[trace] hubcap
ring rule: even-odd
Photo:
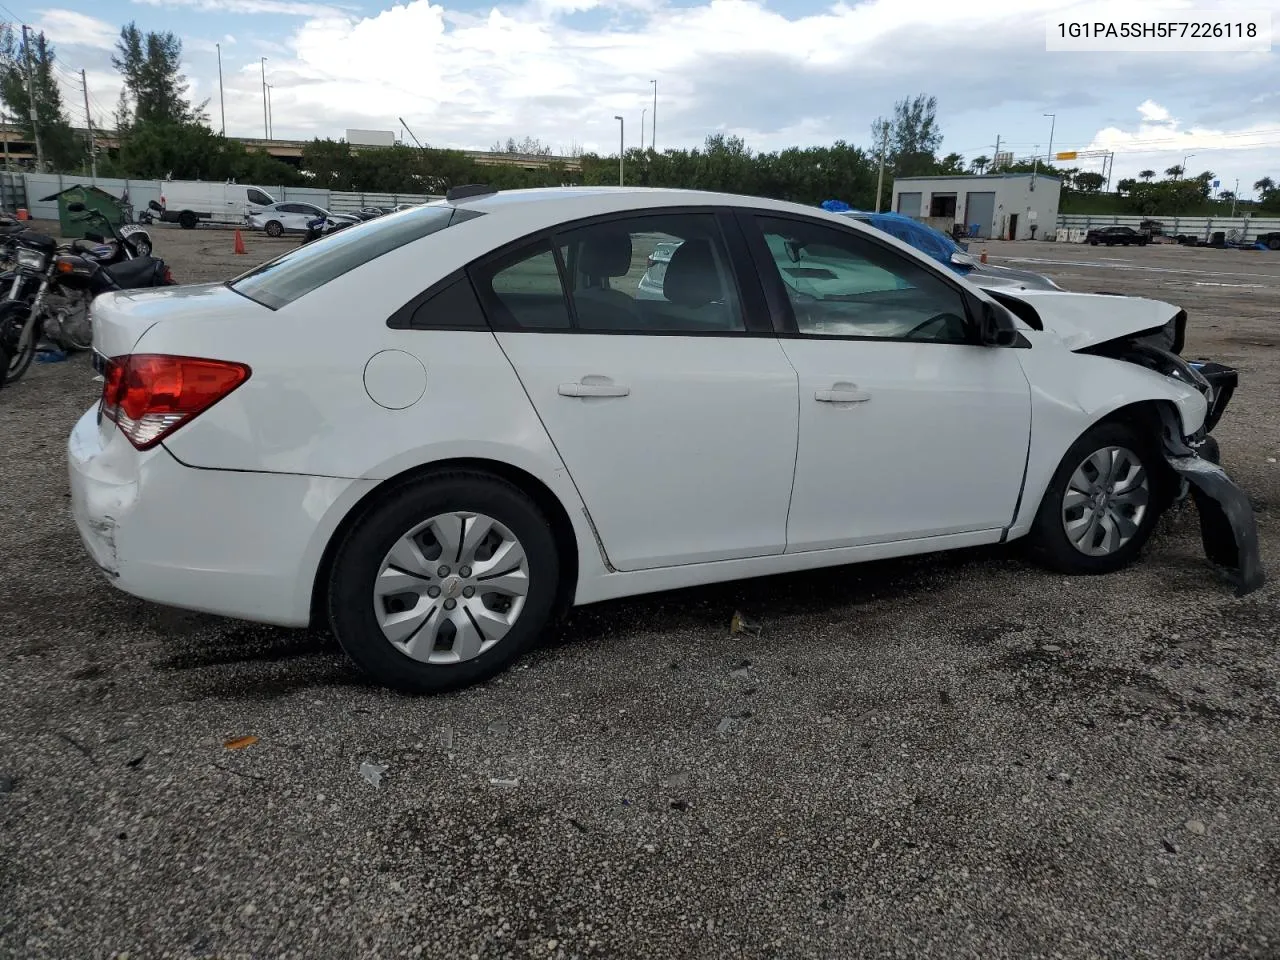
[[[387,640],[415,661],[444,664],[463,662],[479,656],[501,641],[514,625],[523,609],[529,585],[528,562],[524,549],[513,533],[494,519],[481,514],[458,512],[436,516],[403,534],[383,559],[373,590],[374,613]]]
[[[1098,557],[1110,555],[1132,540],[1140,528],[1147,511],[1150,491],[1148,476],[1139,458],[1127,448],[1111,445],[1093,452],[1073,472],[1063,499],[1062,520],[1067,538],[1077,550],[1086,555]]]

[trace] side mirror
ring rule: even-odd
[[[79,202],[73,202],[67,205],[68,212],[78,213],[86,212],[86,208],[84,204]]]
[[[954,266],[969,269],[977,266],[978,261],[969,254],[962,251],[956,251],[951,254],[950,263]]]
[[[156,200],[152,200],[148,202],[148,208],[156,211],[163,212],[163,208]]]
[[[1013,347],[1018,341],[1018,332],[1011,316],[988,301],[982,301],[980,310],[979,333],[980,343],[985,346],[1000,347]]]

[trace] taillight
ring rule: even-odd
[[[104,377],[102,413],[115,422],[137,450],[148,449],[226,396],[248,379],[251,372],[249,367],[240,363],[169,355],[137,354],[108,359]]]
[[[171,270],[166,264],[164,271],[163,278],[165,284],[172,285],[175,283]]]

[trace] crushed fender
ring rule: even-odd
[[[1257,523],[1249,498],[1230,478],[1222,467],[1201,457],[1183,441],[1176,415],[1162,410],[1165,422],[1164,441],[1166,460],[1179,476],[1188,483],[1199,513],[1202,541],[1207,558],[1221,569],[1239,597],[1252,592],[1265,584],[1265,574],[1261,564]]]

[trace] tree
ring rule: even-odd
[[[1270,176],[1264,176],[1253,184],[1254,190],[1261,194],[1269,194],[1277,188],[1275,182]]]
[[[963,156],[958,153],[953,152],[948,154],[939,161],[936,170],[937,175],[962,175],[966,172],[966,168]]]
[[[1183,166],[1179,165],[1175,165],[1165,169],[1165,174],[1169,177],[1176,180],[1182,177],[1184,170]]]
[[[1088,193],[1098,193],[1105,183],[1105,179],[1102,174],[1094,172],[1086,172],[1078,174],[1074,179],[1076,186],[1082,191]]]
[[[554,149],[549,145],[544,145],[540,139],[526,135],[519,143],[512,137],[508,137],[505,143],[497,141],[490,148],[490,153],[530,156],[554,156]]]
[[[935,155],[942,142],[942,135],[937,123],[936,113],[937,103],[936,97],[920,94],[912,98],[901,100],[895,103],[893,118],[889,120],[880,117],[873,125],[872,130],[877,152],[883,140],[883,131],[887,125],[889,133],[888,140],[889,146],[887,164],[897,177],[928,175],[935,172],[938,162]]]
[[[1118,194],[1130,194],[1137,186],[1137,181],[1131,178],[1123,178],[1118,180],[1116,185]]]
[[[182,42],[173,32],[143,34],[133,21],[122,28],[112,63],[120,73],[132,103],[132,121],[138,124],[173,125],[207,121],[206,101],[194,107],[187,98],[188,80],[181,72]]]
[[[1228,202],[1236,200],[1236,194],[1230,190],[1222,190],[1219,194],[1218,199],[1222,201],[1228,201]]]
[[[983,156],[979,156],[970,161],[970,167],[977,173],[981,175],[991,162],[990,158]]]
[[[43,32],[29,35],[25,46],[10,25],[4,24],[0,29],[0,96],[9,114],[16,118],[25,138],[33,139],[34,131],[31,119],[31,101],[35,101],[42,150],[46,160],[55,169],[73,169],[86,157],[85,144],[74,132],[65,112],[54,69],[56,59],[54,49],[47,41]],[[28,91],[28,62],[30,67],[30,95]]]
[[[1150,169],[1145,169],[1140,171],[1139,176],[1143,181],[1149,181],[1153,179],[1155,175],[1155,171]]]

